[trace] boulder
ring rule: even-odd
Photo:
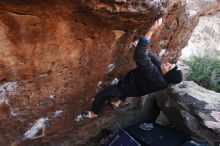
[[[207,141],[211,144],[214,145],[220,144],[220,94],[213,91],[208,90],[198,85],[192,81],[185,81],[181,83],[170,87],[170,88],[157,93],[156,99],[159,106],[168,119],[176,128],[180,130],[186,134],[199,139]]]
[[[132,58],[132,50],[129,48],[134,36],[138,36],[148,29],[161,15],[164,19],[162,27],[155,33],[152,39],[151,51],[158,54],[165,49],[168,53],[166,59],[175,62],[180,54],[182,48],[186,45],[191,33],[198,21],[198,15],[189,15],[186,10],[186,5],[185,0],[161,0],[153,1],[149,0],[145,1],[139,0],[77,0],[55,0],[51,1],[39,0],[34,0],[30,1],[26,0],[6,1],[2,0],[0,3],[0,112],[0,145],[8,146],[12,144],[29,145],[79,145],[84,143],[96,135],[101,131],[102,127],[110,125],[115,117],[114,113],[109,112],[107,116],[95,120],[78,123],[74,122],[74,118],[82,111],[90,108],[91,104],[91,100],[98,90],[116,78],[124,74],[130,69],[135,67]]]

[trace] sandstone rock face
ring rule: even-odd
[[[179,129],[187,134],[189,134],[193,137],[202,139],[207,141],[211,144],[220,144],[220,94],[213,91],[211,91],[199,86],[195,83],[191,81],[185,81],[172,87],[168,90],[165,90],[157,94],[157,101],[162,110],[165,114],[171,123],[175,125]],[[218,114],[212,114],[216,112]],[[211,122],[212,126],[209,125]]]
[[[220,12],[217,12],[210,15],[200,17],[198,25],[196,26],[192,35],[189,41],[187,46],[182,50],[182,54],[184,54],[180,57],[183,59],[189,59],[194,56],[200,57],[198,56],[203,56],[207,55],[213,57],[219,57],[220,59],[220,22]]]
[[[153,35],[152,42],[151,51],[158,53],[163,49],[168,51],[167,59],[175,62],[180,54],[181,49],[185,46],[198,19],[195,15],[189,17],[186,9],[184,0],[170,0],[150,1],[134,0],[130,1],[108,0],[65,0],[61,1],[57,0],[51,1],[37,0],[27,1],[29,0],[3,1],[0,2],[0,145],[8,146],[12,144],[29,145],[78,145],[82,144],[99,133],[103,127],[102,125],[109,125],[116,115],[108,112],[108,116],[90,121],[85,121],[81,123],[75,123],[73,119],[83,110],[88,109],[91,103],[90,100],[100,88],[119,75],[122,75],[129,70],[134,67],[130,45],[134,36],[139,35],[149,28],[157,18],[163,16],[164,20],[164,25]]]

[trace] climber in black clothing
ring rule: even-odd
[[[157,20],[155,24],[150,28],[150,31],[143,36],[141,36],[135,50],[134,57],[135,62],[137,66],[136,68],[128,72],[123,79],[119,81],[116,85],[109,86],[98,93],[94,98],[92,109],[91,111],[86,111],[81,113],[82,117],[93,118],[99,115],[101,110],[101,106],[107,101],[116,98],[120,100],[118,101],[124,100],[128,97],[138,97],[164,89],[170,84],[174,84],[182,82],[182,72],[176,68],[179,68],[174,64],[166,63],[162,63],[158,58],[148,51],[148,44],[153,33],[162,23],[162,18]],[[117,107],[119,102],[115,103]]]

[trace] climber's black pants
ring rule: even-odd
[[[107,87],[99,92],[98,92],[94,98],[94,100],[92,106],[92,111],[97,114],[100,114],[102,105],[107,101],[113,98],[118,98],[116,99],[124,100],[126,99],[126,95],[125,94],[122,90],[119,84],[115,84],[117,85],[111,85]]]

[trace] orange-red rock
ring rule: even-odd
[[[132,59],[132,51],[130,51],[130,45],[135,35],[139,35],[149,28],[159,17],[163,16],[164,20],[163,26],[155,33],[152,39],[151,51],[158,53],[165,48],[168,52],[167,59],[175,62],[180,55],[181,49],[185,46],[198,19],[196,16],[188,17],[184,0],[164,0],[152,1],[130,0],[125,1],[113,0],[65,0],[61,1],[57,0],[50,1],[38,0],[26,0],[6,1],[0,1],[0,78],[1,82],[0,91],[0,101],[6,105],[0,105],[0,113],[5,115],[0,117],[0,145],[5,145],[18,144],[20,140],[22,145],[47,145],[51,144],[76,145],[82,144],[95,135],[115,117],[112,113],[96,120],[75,123],[73,119],[83,110],[88,109],[91,103],[90,101],[98,89],[97,85],[101,81],[106,84],[119,75],[123,75],[134,66]],[[41,138],[33,140],[27,140],[31,136],[35,137],[40,135],[44,126],[46,129],[46,135]],[[108,68],[111,63],[113,68]]]

